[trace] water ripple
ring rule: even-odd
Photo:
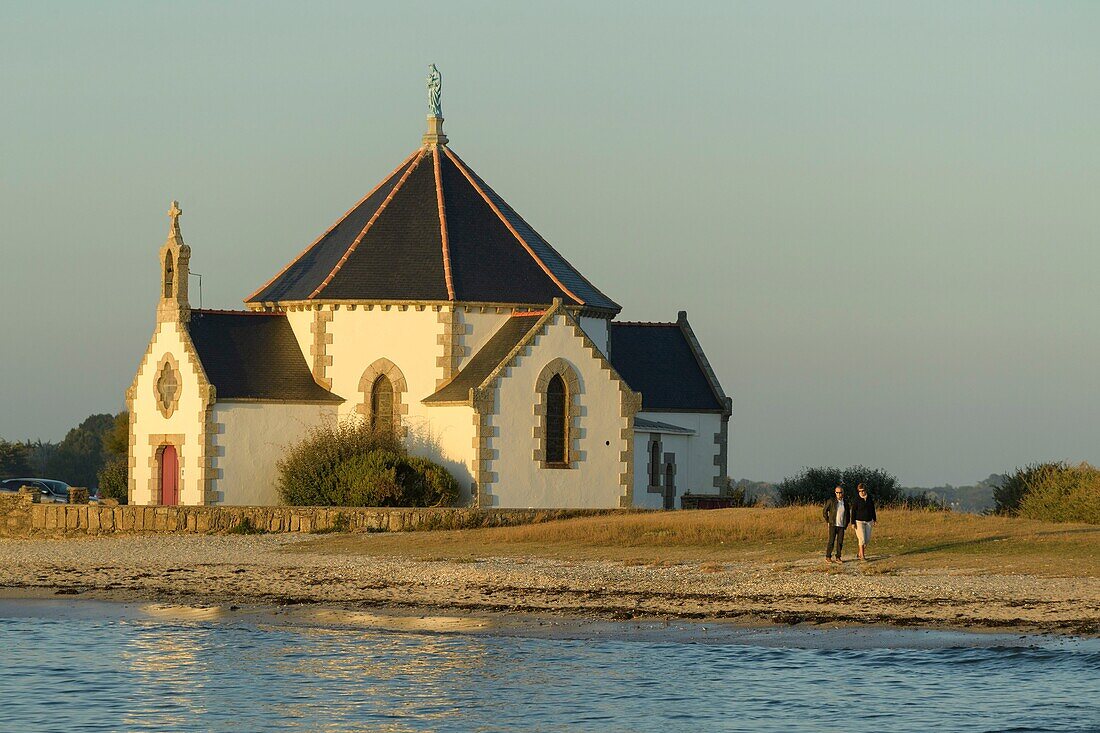
[[[783,645],[783,636],[770,635],[766,643],[677,643],[659,639],[560,639],[482,634],[438,634],[122,617],[89,618],[75,615],[59,619],[25,612],[0,617],[0,731],[358,731],[647,731],[731,731],[844,730],[848,732],[895,730],[977,731],[1100,731],[1100,652],[1097,645],[1046,639],[1021,639],[1020,644],[911,645],[903,633],[878,637],[881,643],[850,648],[824,643]]]

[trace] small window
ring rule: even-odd
[[[564,465],[567,461],[567,399],[565,382],[560,375],[556,375],[548,382],[546,396],[546,463]]]
[[[650,443],[649,472],[649,487],[660,487],[661,473],[661,444],[654,435]]]
[[[386,375],[381,375],[373,383],[371,393],[371,427],[375,430],[383,430],[392,431],[394,427],[394,392],[392,383]]]

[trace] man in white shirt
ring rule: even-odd
[[[850,503],[845,501],[842,486],[837,485],[834,490],[834,496],[827,501],[823,508],[823,517],[829,528],[829,535],[826,556],[827,562],[834,562],[833,556],[833,548],[835,543],[836,551],[835,563],[843,563],[841,557],[845,531],[851,520]]]

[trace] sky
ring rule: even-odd
[[[730,475],[776,481],[806,466],[881,465],[907,485],[965,484],[1039,459],[1100,460],[1100,2],[916,2],[521,3],[450,1],[442,3],[6,2],[0,14],[0,437],[55,440],[92,412],[117,412],[155,323],[159,247],[167,234],[169,201],[178,199],[205,307],[235,308],[418,146],[424,125],[426,64],[435,62],[443,74],[442,105],[451,146],[600,289],[624,306],[620,319],[672,321],[684,309],[734,405],[730,437]]]

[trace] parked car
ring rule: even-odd
[[[42,502],[67,503],[69,498],[69,485],[64,482],[50,479],[32,478],[17,478],[0,481],[0,491],[16,493],[24,486],[30,486],[39,490]]]

